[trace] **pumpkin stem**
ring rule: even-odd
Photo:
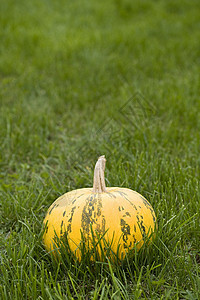
[[[105,155],[99,157],[97,162],[96,163],[94,171],[93,189],[93,192],[96,193],[101,193],[106,192],[105,179],[104,177],[105,167],[106,162]]]

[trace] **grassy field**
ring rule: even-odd
[[[200,182],[200,102],[199,98],[200,84],[199,72],[200,44],[199,0],[153,1],[110,0],[105,2],[95,1],[65,1],[43,0],[25,1],[1,0],[0,5],[0,203],[0,299],[115,299],[200,299]],[[109,262],[81,263],[66,258],[57,264],[45,250],[42,241],[42,222],[51,203],[62,194],[73,189],[92,186],[94,166],[99,154],[107,157],[106,176],[106,185],[127,187],[137,191],[147,198],[155,209],[158,221],[158,231],[154,244],[143,249],[121,265],[114,265]]]

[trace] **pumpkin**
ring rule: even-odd
[[[111,247],[112,253],[117,254],[119,258],[123,258],[128,250],[134,248],[139,249],[143,244],[146,236],[151,234],[150,241],[152,238],[152,234],[155,230],[156,219],[154,211],[150,203],[140,194],[130,189],[121,187],[105,187],[104,173],[106,160],[104,155],[100,156],[95,166],[94,175],[93,188],[84,188],[71,191],[66,193],[57,199],[50,207],[47,212],[44,222],[46,227],[44,232],[43,239],[45,247],[49,251],[53,250],[55,246],[55,238],[60,240],[64,235],[67,236],[68,245],[78,258],[80,258],[80,247],[83,237],[89,242],[94,235],[103,236],[105,241]],[[90,247],[93,243],[89,243]]]

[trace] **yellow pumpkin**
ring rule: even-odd
[[[71,250],[80,258],[80,252],[79,247],[84,236],[89,241],[92,239],[91,226],[93,234],[98,233],[98,236],[104,235],[104,239],[110,245],[113,252],[122,258],[128,250],[134,248],[136,244],[137,250],[144,244],[144,238],[155,231],[155,226],[156,218],[153,208],[147,200],[137,192],[127,188],[111,187],[106,187],[104,178],[105,164],[106,161],[105,156],[100,156],[95,166],[93,188],[84,188],[71,191],[58,198],[50,207],[45,218],[44,223],[46,227],[43,238],[46,249],[50,251],[55,247],[55,237],[59,239],[65,234],[67,234],[68,243]]]

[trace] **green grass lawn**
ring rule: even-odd
[[[199,97],[200,85],[199,71],[200,55],[200,30],[199,13],[200,5],[198,0],[134,1],[128,0],[90,1],[65,1],[43,0],[25,1],[1,0],[0,5],[0,218],[0,299],[138,299],[200,299],[200,182],[200,101]],[[158,231],[154,243],[149,247],[145,247],[131,259],[127,259],[120,265],[114,265],[108,261],[91,263],[73,261],[67,257],[58,263],[45,251],[42,241],[42,223],[48,208],[57,197],[70,190],[92,186],[94,165],[98,157],[104,153],[107,159],[106,172],[106,185],[132,188],[147,198],[154,208],[158,221]]]

